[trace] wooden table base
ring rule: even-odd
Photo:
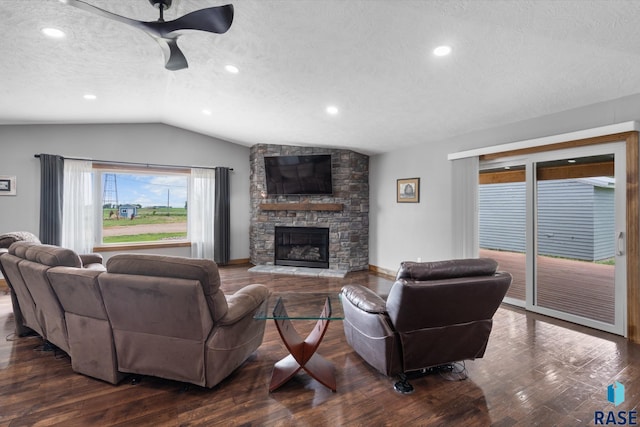
[[[327,299],[319,319],[307,338],[303,340],[293,326],[291,319],[287,318],[285,306],[279,307],[278,317],[275,322],[283,342],[291,354],[277,362],[274,367],[269,388],[270,393],[290,380],[298,372],[302,369],[315,379],[335,392],[336,388],[335,370],[333,364],[325,359],[316,352],[328,327],[329,322],[328,318],[331,313],[329,298]]]

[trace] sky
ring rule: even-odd
[[[171,175],[165,174],[161,175],[139,174],[109,173],[102,173],[103,203],[111,202],[116,204],[115,197],[115,188],[117,188],[117,203],[121,205],[124,204],[139,204],[143,207],[156,206],[166,206],[168,199],[170,207],[184,207],[187,199],[187,187],[188,179],[186,175]]]

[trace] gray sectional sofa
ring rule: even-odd
[[[153,255],[122,254],[111,257],[104,267],[98,257],[81,257],[69,249],[29,242],[15,242],[8,249],[0,249],[0,263],[19,303],[24,325],[69,354],[74,371],[115,384],[128,373],[153,376],[190,383],[210,388],[219,383],[243,363],[262,343],[266,321],[253,320],[254,315],[268,296],[268,289],[262,285],[249,285],[228,296],[221,291],[217,264],[209,260]]]

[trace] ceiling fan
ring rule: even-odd
[[[165,59],[165,68],[173,71],[188,68],[187,60],[177,44],[177,40],[183,30],[197,30],[221,34],[226,32],[230,27],[233,21],[234,9],[231,4],[198,10],[187,14],[174,20],[165,21],[163,15],[165,10],[170,8],[173,0],[148,0],[151,4],[159,9],[159,19],[155,21],[140,21],[121,16],[99,8],[81,0],[60,0],[61,2],[134,27],[140,29],[152,37],[162,48]]]

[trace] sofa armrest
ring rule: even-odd
[[[82,262],[83,266],[87,266],[91,264],[103,264],[103,257],[101,254],[95,253],[91,253],[89,254],[85,254],[79,255],[80,258]]]
[[[353,305],[366,312],[382,314],[386,312],[386,302],[378,295],[370,289],[360,285],[347,285],[342,288],[341,293],[343,297],[350,301]]]
[[[267,298],[269,294],[268,288],[266,286],[257,284],[252,284],[241,289],[232,295],[225,297],[227,298],[228,310],[224,317],[219,320],[220,325],[227,325],[235,323],[248,315],[252,315],[261,305]]]

